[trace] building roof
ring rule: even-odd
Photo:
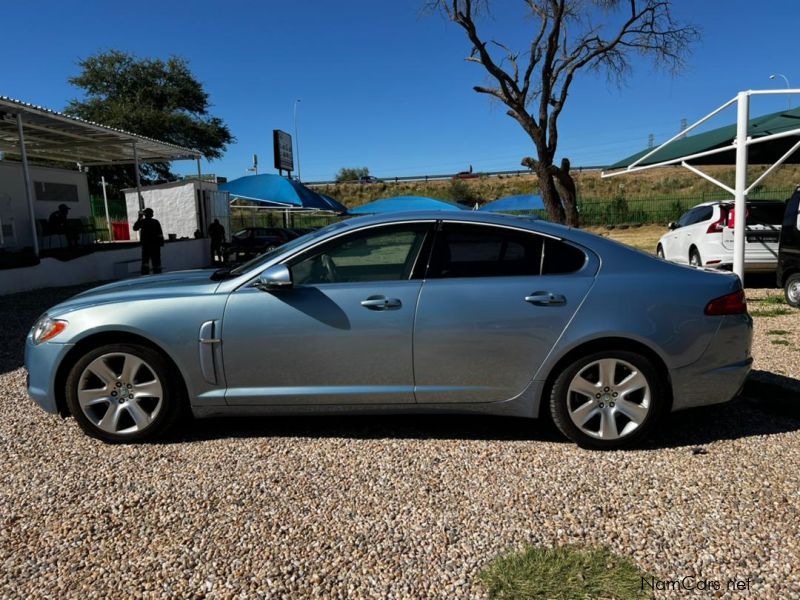
[[[677,162],[686,157],[725,147],[727,151],[711,155],[693,158],[691,164],[722,165],[735,165],[735,140],[737,127],[735,123],[679,139],[659,150],[637,164],[641,166],[651,165],[667,162]],[[750,146],[749,153],[749,164],[772,164],[795,144],[800,133],[800,108],[795,108],[752,118],[748,122],[748,136],[755,139],[774,134],[790,134],[796,131],[796,136],[789,135]],[[607,169],[625,168],[644,156],[653,149],[645,149],[615,163]],[[794,154],[784,162],[795,163],[800,162],[800,154]]]
[[[104,164],[134,164],[134,141],[139,162],[161,162],[200,158],[200,152],[82,119],[4,96],[0,96],[0,151],[20,154],[16,114],[22,115],[26,151],[29,158],[34,158],[79,163],[85,166]]]

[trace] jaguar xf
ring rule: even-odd
[[[736,395],[751,367],[752,323],[737,276],[673,264],[592,234],[534,219],[466,211],[405,213],[349,219],[298,238],[233,269],[176,272],[118,281],[86,291],[48,310],[34,325],[25,343],[30,395],[46,411],[72,417],[86,433],[109,442],[132,442],[162,435],[189,411],[193,416],[389,413],[478,413],[533,418],[549,415],[563,434],[584,447],[611,449],[635,443],[654,430],[664,413],[728,401]]]

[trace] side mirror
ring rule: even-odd
[[[670,230],[674,230],[678,228],[678,227],[677,223],[673,222],[670,222],[668,225],[668,229]]]
[[[293,284],[290,269],[284,265],[273,265],[262,272],[259,276],[255,286],[262,291],[273,291],[292,288]]]

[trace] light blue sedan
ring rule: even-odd
[[[636,442],[649,432],[665,412],[728,401],[738,393],[751,367],[752,323],[737,276],[670,264],[595,235],[536,220],[485,213],[426,212],[351,219],[299,238],[233,270],[178,272],[121,281],[92,289],[52,308],[37,321],[26,341],[29,394],[48,412],[72,415],[86,433],[111,442],[136,441],[162,434],[187,410],[196,416],[426,412],[484,413],[533,418],[549,413],[564,435],[586,447],[614,448]]]

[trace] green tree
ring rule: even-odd
[[[360,178],[369,176],[369,169],[366,167],[357,168],[347,167],[342,167],[336,175],[335,181],[338,183],[353,182],[357,182]]]
[[[222,120],[209,114],[209,98],[201,82],[191,73],[187,60],[174,56],[167,60],[146,58],[142,59],[118,50],[109,50],[79,61],[81,73],[69,79],[71,84],[83,90],[84,98],[71,100],[65,112],[71,115],[199,151],[209,160],[220,158],[234,138]],[[103,167],[98,170],[115,189],[135,186],[133,166],[123,167]],[[152,183],[177,179],[167,163],[142,163],[141,170],[143,180]]]

